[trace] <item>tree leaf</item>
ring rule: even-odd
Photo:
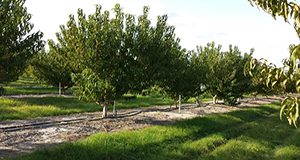
[[[294,49],[291,54],[290,59],[292,63],[293,68],[295,69],[296,67],[296,62],[300,57],[300,45],[297,45]]]

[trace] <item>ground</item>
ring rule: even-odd
[[[53,146],[64,142],[75,141],[86,137],[94,133],[107,132],[113,132],[123,130],[135,130],[155,125],[161,125],[170,124],[183,119],[188,119],[215,113],[221,113],[239,110],[250,107],[256,107],[279,100],[274,97],[268,99],[264,98],[253,100],[247,99],[242,101],[240,105],[233,107],[219,104],[215,105],[209,104],[204,107],[197,107],[195,104],[183,105],[181,112],[179,113],[178,109],[168,106],[157,106],[135,109],[128,109],[118,110],[118,116],[104,119],[99,118],[102,112],[82,113],[62,116],[38,118],[25,120],[12,120],[0,122],[0,146],[0,158],[15,156],[30,152],[39,148]]]

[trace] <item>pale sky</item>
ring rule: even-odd
[[[66,24],[69,14],[76,14],[78,8],[82,8],[86,14],[90,14],[94,12],[96,4],[100,4],[106,10],[111,10],[116,3],[120,3],[125,12],[137,15],[142,14],[142,9],[145,5],[150,6],[150,17],[155,25],[156,16],[166,14],[169,16],[168,24],[176,27],[175,33],[181,40],[181,46],[189,50],[195,49],[197,45],[205,45],[210,42],[214,41],[218,44],[223,45],[223,49],[227,49],[229,44],[238,46],[242,52],[249,52],[251,48],[255,49],[254,57],[259,58],[264,58],[280,66],[282,59],[289,56],[288,49],[289,44],[299,44],[299,39],[291,24],[285,23],[281,18],[275,21],[270,15],[251,6],[247,0],[27,0],[26,5],[29,13],[33,15],[31,22],[35,24],[35,30],[41,30],[44,34],[44,40],[51,39],[55,39],[55,33],[59,31],[59,25]]]

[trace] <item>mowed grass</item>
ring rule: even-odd
[[[46,86],[45,87],[41,86],[31,87],[33,86],[26,87],[28,86],[7,86],[3,88],[5,89],[5,95],[19,95],[36,94],[58,94],[58,89],[56,87],[52,87]]]
[[[11,99],[2,97],[0,100],[0,121],[6,120],[25,119],[40,117],[51,116],[64,115],[76,113],[88,112],[101,111],[102,107],[94,103],[90,103],[78,100],[78,98],[52,97],[33,98],[29,98]],[[121,100],[117,101],[116,108],[119,109],[126,109],[133,108],[146,107],[156,105],[167,105],[172,103],[172,100],[167,98],[146,96],[137,96],[136,99],[125,100]],[[110,110],[113,107],[109,107]]]
[[[30,77],[26,77],[22,76],[17,81],[8,83],[9,84],[4,85],[5,93],[5,95],[16,95],[23,94],[21,95],[28,94],[58,94],[58,88],[56,87],[51,86],[38,82],[34,79]],[[67,93],[71,93],[71,90],[67,90]]]
[[[211,115],[204,117],[181,121],[172,125],[151,127],[136,131],[124,131],[113,133],[104,133],[96,134],[82,140],[70,143],[66,143],[50,149],[42,149],[31,154],[15,158],[19,160],[70,160],[74,159],[79,160],[97,160],[101,159],[106,160],[193,160],[268,160],[295,160],[300,158],[300,130],[290,126],[284,121],[280,121],[278,115],[278,105],[269,105],[258,108],[246,109],[228,113]]]

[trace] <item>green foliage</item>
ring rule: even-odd
[[[237,103],[236,99],[241,98],[244,94],[249,92],[250,77],[244,75],[244,67],[246,63],[252,58],[252,50],[250,54],[245,53],[243,56],[237,47],[229,46],[229,51],[223,52],[221,50],[221,45],[217,46],[213,43],[209,43],[206,47],[198,47],[197,51],[198,59],[200,64],[204,64],[204,68],[201,69],[207,69],[204,71],[205,79],[204,88],[208,91],[214,96],[216,96],[219,98],[224,99],[225,103],[232,105]]]
[[[297,127],[297,125],[296,123],[299,117],[299,99],[296,97],[287,97],[282,101],[281,106],[280,115],[280,119],[282,119],[283,115],[285,115],[290,125],[295,125],[293,126]]]
[[[300,92],[300,80],[298,79],[296,83],[296,88],[297,92]]]
[[[297,3],[293,1],[283,0],[247,0],[253,5],[255,5],[262,9],[266,12],[270,14],[275,18],[278,17],[282,17],[287,22],[292,20],[294,24],[294,28],[300,38],[300,7]],[[288,66],[288,73],[284,70],[280,70],[272,69],[274,70],[269,70],[268,75],[268,79],[267,77],[268,82],[272,82],[272,87],[279,84],[285,89],[287,88],[291,91],[294,91],[289,86],[295,86],[295,90],[299,91],[299,82],[296,78],[299,78],[299,70],[297,64],[300,58],[300,45],[296,45],[294,46],[290,46],[290,53],[291,51],[290,59],[283,63]],[[299,116],[298,109],[298,101],[296,97],[292,98],[288,96],[284,102],[283,100],[282,106],[282,110],[281,115],[284,113],[289,121],[290,124],[294,124],[296,128],[296,122]],[[295,84],[289,83],[289,81]],[[273,81],[269,79],[273,79]]]
[[[252,80],[252,91],[255,92],[255,95],[260,94],[266,95],[287,93],[286,92],[286,85],[288,81],[287,77],[288,77],[287,73],[284,70],[284,68],[278,68],[273,64],[272,63],[268,64],[267,60],[263,59],[258,60],[254,58],[253,58],[245,64],[245,73],[246,75],[250,75],[252,77],[251,82]]]
[[[208,71],[208,66],[205,62],[205,55],[203,54],[198,54],[200,53],[199,49],[197,52],[193,51],[190,52],[190,65],[191,69],[190,69],[192,73],[189,73],[190,78],[191,76],[189,83],[193,85],[194,85],[192,90],[193,96],[198,97],[206,94],[207,92],[205,85],[206,84],[208,80],[206,75]]]
[[[37,54],[34,57],[31,61],[32,71],[32,72],[34,76],[50,85],[54,86],[59,87],[59,83],[60,83],[63,90],[65,90],[73,86],[71,75],[74,71],[75,72],[73,68],[71,66],[69,61],[63,57],[63,54],[57,53],[56,50],[50,48],[48,52],[44,50],[42,50]]]
[[[297,61],[298,60],[300,59],[300,45],[297,46],[293,47],[292,52],[290,56],[290,60],[293,66],[293,68],[296,68],[297,66],[296,67]]]
[[[78,10],[76,21],[74,15],[70,15],[66,26],[61,26],[61,32],[56,34],[59,42],[57,45],[51,40],[49,44],[55,51],[60,53],[70,61],[70,64],[77,73],[73,80],[79,87],[78,93],[83,99],[109,103],[117,96],[121,96],[129,90],[132,84],[129,79],[135,76],[129,72],[133,72],[130,67],[134,61],[134,57],[130,53],[127,44],[124,39],[125,35],[125,27],[124,29],[125,18],[124,14],[119,5],[117,4],[113,10],[115,17],[110,19],[110,15],[109,11],[102,12],[101,6],[97,6],[95,13],[88,16],[88,19],[81,9]]]
[[[40,50],[43,45],[43,41],[41,39],[43,35],[41,32],[32,32],[33,24],[29,22],[31,18],[31,14],[27,13],[27,10],[24,6],[25,0],[1,0],[0,3],[0,63],[0,83],[3,83],[16,80],[23,72],[27,64],[29,59],[36,53]]]
[[[154,85],[154,86],[147,88],[149,89],[145,89],[142,91],[142,95],[147,95],[156,97],[157,96],[166,96],[166,94],[165,90],[161,87],[157,85]]]
[[[252,76],[252,80],[253,84],[257,86],[256,88],[256,92],[263,91],[268,91],[264,94],[284,94],[298,91],[299,81],[299,69],[293,69],[293,63],[287,60],[284,61],[284,67],[280,68],[276,68],[276,66],[271,64],[268,65],[266,60],[260,61],[256,59],[252,59],[245,67],[250,67],[248,74]],[[280,113],[280,120],[284,115],[292,126],[292,124],[297,127],[296,123],[299,117],[299,101],[297,97],[293,96],[288,96],[282,101],[281,105],[282,107]]]
[[[106,80],[102,79],[100,75],[98,75],[90,70],[89,69],[85,69],[82,73],[74,75],[73,78],[74,81],[79,88],[76,90],[76,94],[78,95],[80,99],[83,99],[89,101],[106,103],[110,104],[112,101],[116,96],[116,92],[115,87],[110,84],[109,81],[104,81]]]
[[[61,26],[61,32],[57,33],[58,45],[51,40],[49,44],[54,51],[62,54],[65,59],[68,59],[74,71],[77,73],[73,80],[79,87],[79,94],[83,99],[98,101],[111,101],[117,97],[119,97],[126,93],[131,92],[137,93],[156,84],[163,84],[170,79],[174,73],[172,69],[178,62],[178,57],[184,55],[179,45],[179,40],[175,38],[174,27],[167,24],[167,16],[158,16],[156,25],[151,25],[151,21],[148,18],[149,7],[144,7],[143,14],[137,18],[132,15],[124,13],[119,4],[116,4],[112,11],[114,16],[110,16],[110,12],[106,11],[102,12],[101,6],[97,6],[95,13],[86,16],[80,8],[75,19],[74,15],[70,15],[69,20],[66,25]]]
[[[195,72],[193,72],[192,64],[191,63],[188,58],[190,57],[183,52],[180,53],[180,54],[171,61],[172,62],[168,72],[166,72],[167,74],[171,73],[171,75],[161,82],[160,83],[160,84],[164,89],[169,97],[171,97],[175,102],[178,98],[180,94],[181,95],[183,99],[187,99],[195,95],[194,91],[199,83],[197,83],[194,79]]]

